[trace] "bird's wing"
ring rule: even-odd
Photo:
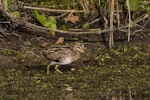
[[[72,53],[72,49],[69,47],[53,47],[47,50],[44,50],[43,53],[44,56],[48,59],[52,61],[58,61],[69,54],[71,51]]]

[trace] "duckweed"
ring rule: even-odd
[[[32,68],[32,66],[28,68],[16,68],[10,67],[12,68],[1,69],[0,74],[0,82],[1,80],[0,87],[1,88],[0,95],[0,99],[34,99],[38,100],[41,99],[45,100],[49,99],[62,100],[60,99],[66,100],[64,99],[74,100],[87,99],[87,100],[91,99],[100,100],[110,99],[114,97],[119,98],[124,98],[127,100],[129,100],[131,94],[133,100],[139,98],[144,100],[148,100],[150,92],[149,90],[150,86],[150,72],[149,74],[150,66],[150,54],[148,50],[148,45],[140,45],[134,46],[117,47],[110,50],[106,50],[106,48],[101,48],[95,53],[93,58],[96,63],[95,65],[86,65],[80,63],[69,65],[66,67],[72,66],[76,66],[76,71],[71,72],[71,68],[64,69],[64,74],[62,75],[56,72],[56,74],[52,69],[51,73],[48,77],[45,72],[46,67],[41,66],[41,68],[37,67]],[[65,88],[71,88],[71,91],[67,89]],[[60,67],[61,68],[64,66]]]

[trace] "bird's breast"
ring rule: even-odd
[[[69,57],[64,57],[64,60],[63,58],[61,64],[64,65],[70,64],[70,63],[74,61]]]

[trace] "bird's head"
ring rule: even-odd
[[[84,44],[77,42],[76,42],[73,49],[76,51],[78,51],[82,53],[83,53],[87,54],[86,53],[85,50],[86,52],[86,47],[85,49]]]

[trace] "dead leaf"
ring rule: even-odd
[[[43,47],[46,47],[48,44],[46,41],[45,43],[43,43],[39,46]]]
[[[68,16],[64,18],[65,22],[69,22],[68,21],[73,23],[77,23],[75,22],[79,21],[79,17],[78,16],[74,16],[73,13],[69,13],[71,14],[68,14]]]
[[[64,37],[60,37],[56,42],[55,44],[62,44],[64,41]]]

